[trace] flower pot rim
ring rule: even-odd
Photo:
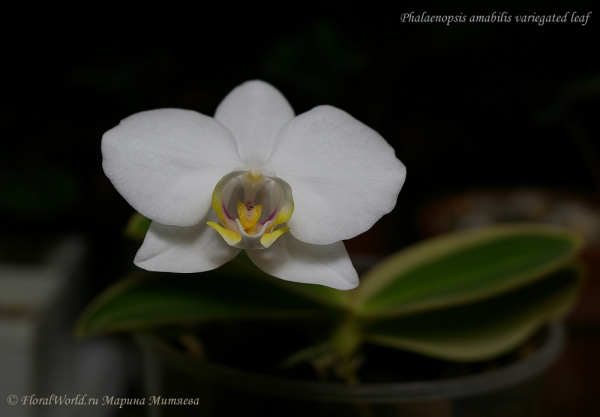
[[[156,355],[162,360],[201,381],[220,385],[224,387],[289,398],[344,403],[359,403],[367,401],[371,403],[396,403],[404,401],[433,401],[443,399],[456,399],[489,393],[513,386],[534,378],[547,369],[556,359],[560,353],[564,344],[565,336],[564,326],[560,323],[549,323],[547,338],[534,353],[521,360],[501,368],[476,374],[436,380],[392,383],[367,383],[355,385],[333,382],[300,380],[252,372],[229,367],[192,357],[173,347],[152,332],[135,332],[135,338],[142,347],[148,360],[159,360]]]

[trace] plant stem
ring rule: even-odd
[[[356,367],[353,363],[358,349],[362,343],[362,330],[357,318],[353,314],[349,314],[333,332],[330,339],[330,345],[333,352],[339,361],[340,372],[348,384],[358,384],[359,380],[356,374]]]

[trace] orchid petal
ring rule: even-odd
[[[279,91],[269,84],[261,81],[249,81],[237,87],[228,94],[217,108],[214,118],[231,131],[237,142],[238,152],[241,158],[249,164],[263,164],[271,154],[277,133],[283,125],[294,118],[294,111],[286,99]]]
[[[209,226],[203,221],[197,225],[185,227],[163,225],[157,222],[152,222],[145,239],[135,258],[134,263],[141,268],[152,271],[187,273],[208,271],[217,268],[235,257],[241,251],[229,245],[215,233],[214,229]],[[212,212],[205,220],[216,220],[216,216]]]
[[[237,153],[235,140],[227,129],[213,119],[196,112],[177,109],[162,109],[138,113],[125,119],[116,127],[105,133],[102,140],[103,168],[117,190],[135,209],[145,216],[165,225],[190,226],[199,223],[211,209],[211,196],[214,186],[223,175],[242,163]]]
[[[394,150],[378,133],[339,109],[329,106],[319,106],[295,118],[284,126],[279,133],[273,152],[266,166],[290,184],[294,194],[295,207],[293,216],[287,223],[293,236],[306,243],[323,245],[351,238],[369,229],[379,218],[393,209],[406,175],[405,167],[395,156]]]
[[[248,255],[255,265],[265,272],[278,278],[294,282],[316,284],[323,285],[342,290],[354,289],[359,283],[357,274],[349,258],[343,243],[339,242],[328,245],[312,245],[304,243],[296,239],[288,233],[284,233],[268,250],[257,250],[245,249]]]

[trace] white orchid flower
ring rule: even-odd
[[[285,280],[324,285],[339,289],[350,289],[358,286],[358,277],[342,242],[368,230],[380,217],[392,210],[405,178],[405,167],[395,156],[394,151],[379,134],[341,110],[330,106],[320,106],[297,116],[283,95],[271,85],[261,81],[249,81],[235,88],[219,105],[213,118],[192,111],[177,109],[160,109],[134,114],[106,133],[102,140],[103,167],[106,174],[123,197],[139,212],[153,221],[133,262],[146,270],[185,273],[211,270],[231,260],[243,249],[257,266],[268,274]]]

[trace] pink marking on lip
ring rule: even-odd
[[[228,219],[233,221],[234,220],[230,215],[227,210],[224,204],[222,204],[222,210]]]
[[[267,219],[259,224],[263,225],[268,222],[272,220],[276,215],[278,211],[279,210],[275,210],[275,211],[271,213]]]

